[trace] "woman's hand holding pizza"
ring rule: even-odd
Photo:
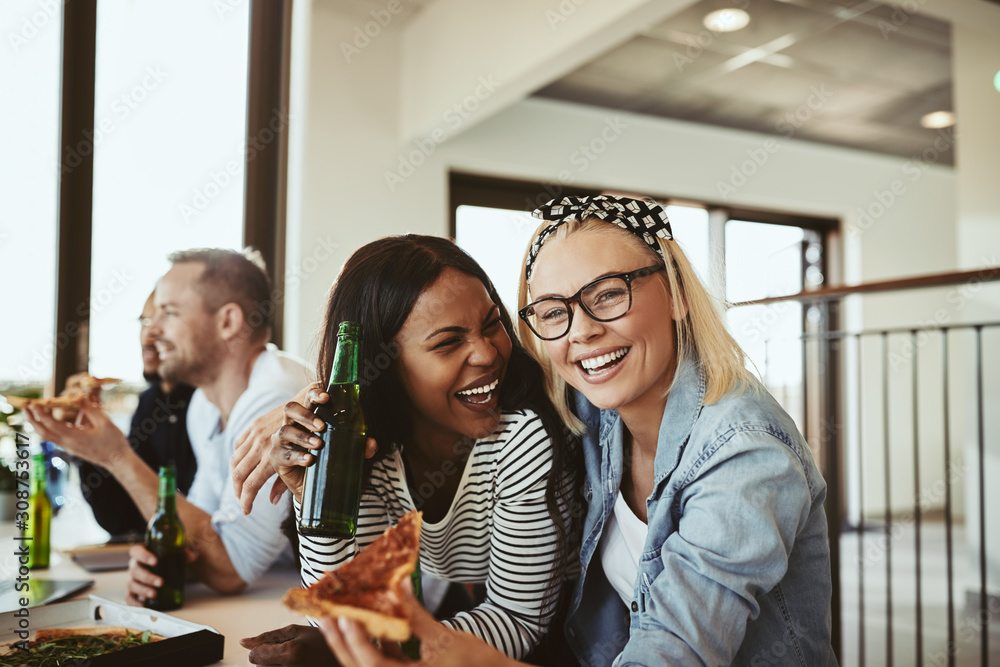
[[[362,625],[346,618],[322,617],[318,622],[329,646],[343,667],[402,667],[406,665],[433,665],[437,667],[465,667],[473,663],[480,667],[508,667],[525,664],[509,658],[476,636],[453,629],[438,622],[420,604],[412,594],[408,581],[403,584],[405,600],[411,611],[410,626],[413,632],[420,640],[421,659],[417,663],[393,657],[376,649]],[[397,653],[397,648],[387,641],[386,646],[393,654]]]

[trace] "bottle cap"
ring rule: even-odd
[[[339,326],[338,336],[349,335],[355,337],[361,337],[362,327],[359,323],[349,321],[342,321]]]

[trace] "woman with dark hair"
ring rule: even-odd
[[[339,322],[349,320],[362,324],[363,342],[359,366],[362,405],[370,435],[379,446],[366,466],[357,537],[345,540],[299,536],[302,582],[306,585],[348,560],[411,509],[423,511],[420,563],[422,572],[447,581],[486,585],[483,603],[444,622],[477,636],[509,656],[520,659],[538,645],[553,618],[567,564],[573,562],[571,531],[579,454],[545,392],[543,373],[516,339],[510,318],[482,267],[448,239],[409,235],[380,239],[357,250],[346,263],[330,294],[317,367],[322,387],[328,382]],[[298,512],[305,469],[319,443],[313,413],[294,401],[285,406],[283,424],[265,458],[292,492]],[[313,392],[315,402],[326,402],[326,393]]]

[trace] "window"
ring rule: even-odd
[[[90,367],[92,374],[140,380],[138,325],[133,325],[158,278],[169,269],[168,254],[174,250],[197,247],[242,247],[246,126],[249,3],[238,3],[220,13],[213,4],[195,0],[151,4],[132,0],[100,0],[97,17],[92,275],[91,280]]]
[[[733,303],[802,292],[803,276],[803,256],[802,247],[805,231],[799,227],[730,220],[725,223],[725,256],[727,300]],[[771,392],[794,418],[802,430],[804,426],[803,366],[800,340],[803,330],[801,303],[782,302],[778,304],[735,308],[726,311],[730,329]]]
[[[35,0],[9,0],[4,2],[0,14],[6,27],[3,48],[8,50],[0,61],[0,75],[6,91],[23,91],[16,99],[8,98],[0,108],[3,126],[9,130],[5,135],[4,159],[0,163],[0,199],[4,206],[4,214],[0,220],[0,282],[4,287],[3,353],[0,357],[0,393],[6,393],[6,387],[28,385],[38,390],[52,375],[54,353],[56,262],[61,44],[61,14],[55,2],[50,9]],[[59,344],[72,344],[69,336],[57,337]]]

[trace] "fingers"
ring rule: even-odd
[[[318,436],[308,431],[297,425],[285,424],[272,436],[271,443],[271,449],[286,447],[288,445],[294,445],[300,449],[313,450],[321,448],[323,444],[323,440]]]
[[[266,483],[276,472],[269,460],[262,460],[245,479],[239,492],[240,503],[244,514],[249,514],[252,508],[254,501],[260,490]]]
[[[42,439],[54,441],[62,443],[65,438],[66,426],[61,422],[55,419],[49,409],[29,403],[25,408],[25,413],[33,427],[38,432]]]
[[[326,403],[329,399],[329,395],[319,383],[314,383],[308,387],[305,397],[306,403],[316,405]]]
[[[373,457],[377,451],[377,443],[373,438],[369,437],[366,440],[365,458],[369,459]]]
[[[411,629],[414,635],[425,641],[430,640],[435,638],[448,629],[437,621],[420,603],[413,594],[411,587],[403,586],[404,599],[404,603],[410,607],[410,619]]]
[[[128,595],[136,600],[136,605],[141,607],[144,600],[151,600],[156,597],[156,591],[160,588],[159,584],[163,583],[160,578],[139,566],[133,567],[130,563],[129,568],[129,572],[132,576],[127,585]],[[150,583],[155,581],[156,585]],[[143,576],[143,580],[138,578]]]
[[[295,625],[289,625],[282,628],[265,632],[254,637],[246,638],[240,640],[241,646],[249,649],[262,644],[271,644],[284,642],[292,638],[295,634]]]
[[[259,452],[252,447],[253,441],[251,434],[252,426],[239,436],[234,448],[234,452],[230,461],[232,472],[232,479],[235,493],[240,496],[244,481],[259,461]]]
[[[156,556],[139,543],[130,547],[129,551],[130,561],[133,561],[138,564],[142,564],[150,566],[155,566],[157,562]]]
[[[315,415],[310,409],[299,403],[293,401],[285,404],[284,409],[284,424],[289,425],[297,424],[309,431],[317,432],[321,432],[325,426],[324,422]]]
[[[287,645],[279,642],[280,643],[265,643],[253,647],[245,646],[245,648],[251,649],[247,658],[250,664],[255,665],[262,665],[285,666],[290,664],[288,657],[289,649]]]
[[[344,618],[336,619],[325,617],[319,620],[321,629],[330,647],[343,667],[392,667],[404,665],[405,663],[387,658],[376,650],[368,637],[359,624]]]
[[[152,566],[156,564],[157,560],[153,554],[140,545],[135,545],[129,551],[130,558],[129,567],[130,578],[127,585],[128,596],[136,599],[141,605],[141,600],[155,598],[157,590],[163,583],[162,578],[148,570],[145,566]]]
[[[344,637],[337,626],[336,619],[331,617],[324,617],[319,619],[319,626],[330,648],[333,652],[342,667],[355,667],[356,663],[354,662],[353,657],[347,647]]]
[[[279,477],[272,486],[269,499],[272,505],[277,505],[285,491],[289,489],[284,480]]]
[[[246,477],[250,475],[262,458],[266,460],[272,434],[281,427],[284,417],[284,406],[277,406],[254,420],[248,429],[241,434],[238,440],[231,460],[234,489],[237,496],[242,496],[241,486]]]
[[[77,422],[79,426],[89,425],[94,426],[103,425],[103,421],[108,421],[106,414],[99,405],[89,401],[77,401],[79,410],[77,417]]]

